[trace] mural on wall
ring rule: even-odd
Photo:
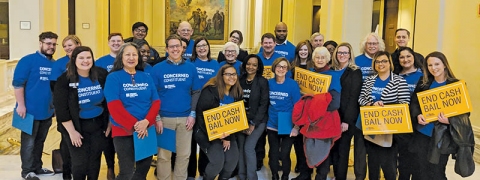
[[[166,37],[177,32],[177,29],[180,22],[187,21],[191,24],[194,31],[193,38],[200,36],[204,36],[209,40],[210,44],[222,44],[226,42],[228,37],[228,23],[229,15],[228,10],[229,4],[229,0],[166,0]]]

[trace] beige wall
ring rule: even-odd
[[[40,1],[22,0],[15,0],[13,1],[9,1],[9,14],[10,22],[9,20],[10,55],[10,59],[18,59],[26,55],[34,52],[39,49],[38,36],[41,31],[41,24],[39,16],[42,8]],[[31,30],[20,30],[20,21],[31,21]]]

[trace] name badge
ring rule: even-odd
[[[79,83],[69,83],[69,87],[76,88],[78,87]]]

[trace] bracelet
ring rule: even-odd
[[[157,115],[156,118],[156,122],[162,121],[160,115]]]

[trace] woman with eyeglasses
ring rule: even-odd
[[[287,72],[290,70],[291,66],[289,62],[284,56],[276,59],[272,64],[272,70],[275,74],[275,78],[269,79],[269,84],[270,104],[268,109],[267,136],[268,142],[270,146],[269,151],[269,164],[272,174],[272,180],[279,180],[278,170],[280,170],[279,159],[280,158],[282,162],[282,169],[283,173],[281,177],[282,180],[288,180],[291,167],[290,153],[294,139],[293,137],[297,136],[299,131],[299,127],[295,126],[292,128],[289,134],[279,134],[279,124],[292,124],[291,118],[279,118],[292,113],[294,104],[300,99],[300,90],[297,82],[290,78],[286,77]],[[287,122],[278,122],[281,120],[289,121]]]
[[[400,76],[393,73],[393,64],[389,53],[385,51],[379,51],[373,56],[372,67],[375,73],[367,77],[363,83],[358,102],[360,106],[382,106],[390,104],[408,104],[410,101],[410,93],[406,81]],[[397,156],[397,142],[393,140],[391,134],[387,134],[385,135],[375,135],[378,136],[386,136],[387,141],[392,141],[392,145],[383,145],[381,146],[369,141],[370,140],[365,141],[366,151],[368,155],[368,169],[369,179],[374,180],[380,179],[380,169],[382,169],[386,180],[396,180]]]
[[[445,173],[447,164],[450,154],[455,155],[456,159],[455,172],[463,177],[469,176],[474,172],[473,152],[474,140],[472,126],[469,118],[470,113],[447,117],[445,114],[449,112],[442,112],[437,115],[438,121],[432,122],[427,122],[421,110],[417,93],[431,89],[441,87],[458,81],[449,65],[447,58],[442,52],[433,52],[427,55],[423,64],[424,70],[424,75],[418,82],[413,94],[410,108],[410,112],[412,119],[412,124],[415,129],[409,149],[415,154],[415,162],[413,166],[416,170],[413,175],[414,178],[423,179],[431,179],[446,180],[447,178]]]
[[[79,38],[75,35],[69,35],[63,39],[62,44],[63,48],[67,55],[55,61],[52,66],[52,70],[49,78],[52,91],[54,92],[54,87],[58,77],[62,74],[67,71],[67,64],[70,60],[73,51],[77,46],[81,46],[81,42]],[[62,139],[60,143],[60,150],[63,162],[62,169],[62,175],[64,179],[71,179],[71,169],[70,152],[69,154],[67,143],[71,143],[65,140],[64,140],[62,135]],[[59,123],[57,126],[57,130],[61,133],[61,127],[62,127]]]
[[[235,68],[230,65],[224,65],[219,70],[216,76],[208,81],[203,88],[196,107],[197,121],[194,126],[194,137],[201,149],[207,156],[209,161],[206,167],[204,174],[203,179],[208,180],[213,180],[218,176],[218,180],[224,180],[229,179],[237,164],[239,155],[236,139],[236,134],[225,134],[222,138],[209,141],[206,128],[203,112],[207,110],[242,100],[242,89],[239,82],[237,80],[238,76]]]
[[[410,93],[412,94],[418,82],[423,75],[421,68],[421,64],[415,55],[414,51],[408,47],[400,47],[398,50],[399,54],[398,58],[400,66],[400,69],[395,71],[401,72],[398,74],[403,77],[406,81],[408,85]],[[416,170],[415,166],[412,165],[415,164],[415,154],[409,151],[409,145],[411,141],[412,133],[397,135],[398,149],[398,180],[409,180]]]
[[[242,75],[240,78],[240,84],[243,90],[243,99],[248,120],[249,128],[240,133],[237,134],[238,145],[240,154],[238,168],[238,173],[240,180],[250,179],[254,180],[259,179],[256,172],[257,160],[255,149],[258,141],[265,129],[268,118],[267,112],[269,104],[269,93],[268,80],[262,77],[264,68],[261,58],[254,54],[251,54],[247,56],[242,64]]]
[[[240,75],[241,71],[240,72],[241,61],[238,60],[239,48],[235,43],[231,42],[227,42],[224,46],[222,51],[225,55],[226,61],[220,62],[219,65],[220,67],[226,64],[232,65],[236,70],[237,74]]]
[[[217,61],[211,58],[210,54],[210,45],[206,37],[201,36],[197,38],[194,43],[194,50],[190,61],[195,65],[200,82],[202,86],[206,84],[211,78],[215,77],[220,67]],[[188,177],[195,178],[197,169],[197,143],[193,137],[192,139],[191,154],[189,159],[188,172]],[[200,176],[204,176],[205,169],[208,162],[208,159],[203,151],[200,151],[198,161],[198,169]]]
[[[345,180],[347,177],[349,156],[350,152],[351,140],[355,131],[355,124],[360,111],[358,100],[362,85],[362,73],[359,67],[355,63],[355,61],[352,47],[349,43],[343,42],[333,51],[332,65],[332,69],[340,74],[340,84],[342,88],[340,95],[340,107],[338,110],[340,117],[342,134],[339,140],[334,145],[331,151],[331,156],[335,178],[338,180]]]
[[[237,30],[233,30],[229,35],[229,42],[232,42],[236,44],[239,48],[238,57],[237,59],[242,60],[248,55],[248,52],[245,50],[240,48],[240,46],[243,42],[243,35],[241,31]],[[219,63],[225,61],[226,59],[225,55],[227,55],[222,51],[220,51],[218,55],[217,60]]]
[[[125,43],[120,48],[119,53],[115,60],[111,71],[107,78],[105,86],[105,97],[107,101],[111,117],[110,121],[111,125],[113,141],[119,162],[120,171],[116,179],[118,180],[145,179],[150,167],[152,156],[146,158],[135,162],[134,138],[142,139],[147,136],[154,136],[157,134],[148,134],[147,128],[155,125],[155,121],[160,107],[160,102],[156,88],[151,77],[147,73],[143,72],[144,66],[142,60],[139,60],[140,53],[136,44],[130,43]],[[138,136],[133,136],[133,132],[137,132]]]
[[[105,132],[108,122],[108,112],[104,96],[104,90],[105,80],[108,72],[101,68],[94,66],[94,59],[92,50],[88,47],[82,46],[77,46],[71,53],[71,59],[68,64],[67,71],[60,76],[55,84],[54,99],[54,103],[56,111],[57,121],[63,125],[59,127],[62,134],[62,139],[68,142],[67,145],[70,153],[73,179],[98,179],[100,168],[101,156],[105,139]],[[64,179],[72,178],[64,176]]]

